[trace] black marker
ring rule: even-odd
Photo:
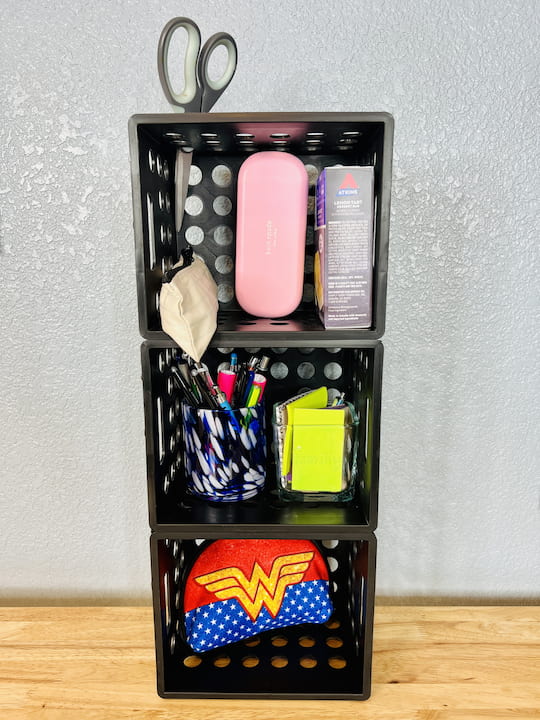
[[[182,392],[184,396],[187,401],[191,406],[195,407],[200,403],[193,393],[182,374],[174,365],[171,369],[173,380],[177,386]]]

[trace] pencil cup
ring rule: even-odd
[[[357,459],[358,455],[358,419],[342,424],[283,424],[273,423],[273,431],[278,493],[282,499],[292,501],[325,502],[344,502],[352,500],[355,494],[358,475]]]
[[[265,479],[266,457],[266,443],[264,405],[262,403],[250,408],[243,408],[231,411],[195,408],[183,403],[182,408],[182,415],[184,442],[184,457],[188,492],[200,498],[216,502],[237,502],[251,498],[262,490]]]

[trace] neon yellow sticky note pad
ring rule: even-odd
[[[315,409],[295,408],[292,446],[292,470],[291,489],[303,492],[337,492],[342,491],[345,430],[345,411],[336,409]]]
[[[283,447],[282,470],[282,475],[286,475],[290,472],[292,452],[293,425],[295,421],[295,413],[297,409],[306,408],[323,408],[327,405],[328,399],[328,392],[327,387],[323,386],[303,395],[297,399],[289,402],[285,404],[285,413],[284,422],[286,427]]]

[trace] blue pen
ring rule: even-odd
[[[248,399],[251,389],[253,381],[255,374],[255,370],[249,370],[247,375],[247,379],[243,396],[242,401],[242,405],[245,407],[247,404]]]
[[[233,374],[232,388],[228,396],[231,403],[236,404],[237,396],[237,392],[239,376],[239,369],[237,352],[231,352],[230,360],[229,369]]]
[[[246,381],[243,389],[242,396],[242,402],[243,406],[247,406],[246,405],[257,368],[259,366],[260,360],[256,356],[252,356],[248,364],[247,375]]]
[[[217,401],[220,406],[227,414],[231,424],[235,430],[239,433],[241,432],[241,427],[238,421],[235,416],[231,406],[227,400],[225,394],[221,390],[217,389]]]

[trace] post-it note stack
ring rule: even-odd
[[[328,389],[324,386],[319,388],[302,393],[283,403],[275,404],[274,411],[276,420],[283,430],[283,435],[281,451],[281,473],[284,477],[289,474],[291,470],[292,442],[295,413],[297,409],[306,408],[323,408],[327,405],[328,399]]]
[[[343,487],[343,474],[345,435],[345,409],[329,408],[314,409],[308,408],[295,408],[294,414],[292,448],[292,473],[291,490],[305,492],[340,492]]]

